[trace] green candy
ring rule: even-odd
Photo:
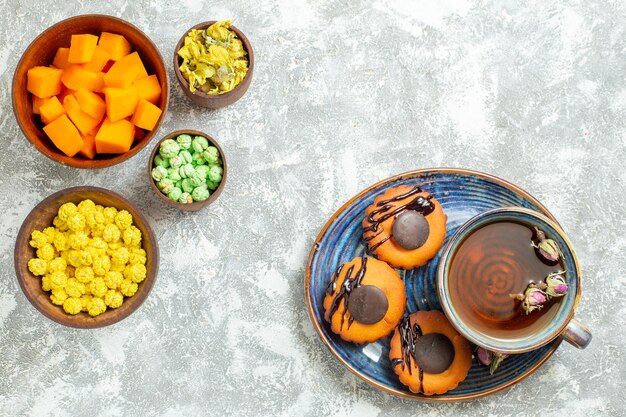
[[[206,184],[206,176],[201,173],[197,172],[194,172],[189,178],[190,181],[193,186],[198,187]]]
[[[169,198],[174,201],[178,201],[182,194],[182,190],[181,189],[177,187],[173,187],[167,195],[168,197]]]
[[[217,148],[213,146],[209,146],[206,150],[203,151],[203,156],[209,165],[213,165],[218,163],[219,157],[219,152]]]
[[[202,186],[195,188],[192,193],[192,197],[194,201],[198,201],[197,202],[206,200],[209,196],[210,195],[209,191],[206,186]]]
[[[174,186],[173,182],[169,179],[165,178],[158,181],[157,186],[164,194],[168,194],[174,187]]]
[[[161,166],[165,168],[169,168],[170,164],[169,165],[169,160],[164,158],[159,155],[156,155],[154,158],[154,165],[157,166]]]
[[[182,150],[179,154],[178,156],[182,159],[183,163],[184,164],[191,163],[193,160],[193,158],[190,152],[186,150]]]
[[[191,195],[187,192],[183,192],[180,196],[178,200],[178,202],[185,204],[188,204],[193,202],[193,199]]]
[[[151,174],[152,177],[154,181],[160,181],[168,176],[168,170],[162,166],[157,166],[152,169]]]
[[[167,177],[171,179],[175,184],[183,178],[180,176],[179,169],[175,168],[171,168],[167,170]]]
[[[206,184],[209,190],[213,191],[213,190],[217,189],[217,188],[219,184],[217,183],[215,183],[209,180],[208,179]]]
[[[198,165],[203,165],[205,162],[202,152],[195,152],[192,156],[192,163],[197,166]]]
[[[195,170],[193,165],[188,163],[189,164],[182,165],[179,169],[179,173],[182,178],[186,178],[188,177],[195,172]]]
[[[181,180],[174,182],[174,186],[178,188],[182,189],[182,180]]]
[[[219,166],[211,166],[209,170],[208,177],[209,180],[215,183],[219,183],[222,179],[223,173],[223,168]]]
[[[191,136],[186,134],[182,134],[177,137],[176,141],[179,145],[181,149],[186,150],[190,148],[191,146],[192,140]]]
[[[182,164],[183,166],[183,161],[179,154],[174,156],[169,159],[169,161],[170,167],[175,168],[179,168]]]
[[[192,141],[191,145],[195,152],[200,152],[200,153],[208,147],[208,139],[202,136],[195,136],[193,140]]]
[[[181,181],[181,188],[184,192],[189,193],[190,193],[193,191],[194,187],[192,183],[191,184],[191,179],[187,178],[186,178]]]
[[[200,173],[200,175],[202,175],[206,178],[209,172],[209,166],[205,165],[199,165],[195,167],[195,169],[196,173]]]
[[[172,139],[166,139],[161,143],[159,151],[160,156],[164,158],[171,158],[177,155],[180,150],[180,147],[176,141]]]

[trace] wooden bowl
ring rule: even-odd
[[[211,109],[218,109],[232,104],[241,98],[247,91],[252,80],[254,67],[254,53],[248,38],[237,28],[231,25],[229,29],[233,30],[242,42],[244,50],[247,52],[249,61],[247,74],[240,83],[232,90],[223,94],[213,95],[207,94],[199,90],[192,93],[189,89],[189,83],[183,76],[179,68],[182,63],[182,58],[178,57],[178,52],[184,43],[184,39],[191,30],[196,29],[205,29],[217,21],[208,21],[196,25],[186,31],[180,39],[175,48],[173,60],[174,68],[179,83],[186,95],[197,105]]]
[[[70,327],[81,328],[98,328],[113,324],[125,318],[134,312],[145,300],[153,287],[156,280],[159,262],[159,253],[157,239],[147,220],[132,203],[114,192],[101,188],[84,186],[65,189],[51,195],[38,204],[29,214],[24,221],[18,233],[14,254],[15,271],[21,288],[31,304],[45,316],[56,322]],[[43,291],[41,284],[41,278],[34,275],[29,271],[27,264],[30,259],[36,256],[36,250],[29,245],[31,233],[35,230],[40,230],[52,225],[52,221],[61,205],[68,202],[72,202],[76,204],[85,199],[91,199],[94,203],[126,210],[133,215],[133,223],[142,233],[142,246],[146,252],[147,264],[146,262],[147,274],[146,279],[140,283],[137,293],[131,297],[125,297],[122,305],[116,309],[108,309],[103,314],[93,317],[84,312],[74,315],[67,314],[61,306],[54,305],[49,298],[50,293]]]
[[[17,65],[13,78],[12,93],[13,109],[18,123],[25,136],[34,147],[49,158],[62,164],[78,168],[93,169],[108,167],[123,162],[141,151],[154,136],[166,113],[168,104],[169,86],[167,71],[163,59],[154,43],[139,29],[126,21],[107,15],[81,15],[64,20],[50,27],[31,42]],[[139,54],[149,74],[156,74],[161,86],[162,93],[159,104],[162,114],[153,131],[149,132],[140,140],[135,141],[129,152],[117,155],[97,155],[93,161],[79,156],[68,157],[55,146],[42,130],[43,126],[39,116],[32,113],[32,100],[27,90],[27,71],[34,66],[47,66],[51,64],[58,47],[69,47],[72,34],[90,33],[98,36],[104,31],[123,35]]]
[[[203,132],[196,130],[187,129],[183,130],[178,130],[170,133],[161,139],[155,146],[148,161],[148,171],[147,169],[148,179],[152,188],[159,198],[171,206],[181,210],[191,212],[200,210],[206,207],[215,201],[221,193],[225,185],[227,177],[227,164],[226,157],[220,145],[209,135]],[[210,195],[208,199],[200,202],[196,202],[189,204],[185,204],[173,201],[160,191],[152,178],[151,173],[154,159],[158,152],[161,143],[167,139],[172,139],[182,134],[187,134],[193,136],[204,136],[208,140],[210,144],[218,149],[223,163],[223,174],[221,182],[216,189]]]

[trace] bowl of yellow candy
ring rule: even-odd
[[[38,204],[25,219],[18,233],[14,255],[15,268],[19,283],[28,300],[44,315],[57,323],[76,328],[98,328],[118,322],[131,314],[144,302],[156,281],[159,259],[157,240],[146,219],[133,204],[121,196],[106,189],[86,186],[66,189],[51,195]]]
[[[185,33],[176,46],[174,54],[174,68],[178,81],[186,95],[197,105],[212,109],[217,109],[232,104],[241,98],[247,91],[252,79],[254,67],[254,54],[250,43],[247,37],[228,21],[210,21],[201,23],[192,27]]]

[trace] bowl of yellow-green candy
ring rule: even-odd
[[[225,186],[227,175],[227,165],[224,153],[217,141],[207,134],[200,131],[187,129],[172,132],[167,135],[156,144],[149,159],[148,174],[151,187],[155,192],[159,199],[174,207],[183,211],[197,211],[206,207],[212,203],[218,198]]]
[[[77,328],[99,328],[115,323],[129,316],[145,301],[155,283],[159,262],[159,254],[157,240],[148,222],[135,205],[120,195],[102,188],[85,186],[65,189],[51,195],[35,206],[25,219],[18,233],[14,254],[15,268],[19,283],[26,297],[36,309],[51,320],[64,325]]]
[[[242,31],[232,25],[230,21],[208,21],[196,25],[186,31],[177,44],[174,51],[173,63],[177,79],[184,93],[197,105],[212,109],[216,109],[230,105],[238,100],[246,93],[252,80],[254,68],[254,55],[251,44]]]

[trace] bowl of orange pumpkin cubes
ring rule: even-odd
[[[46,156],[64,165],[88,169],[108,167],[125,161],[143,149],[158,130],[167,109],[169,88],[167,73],[164,62],[155,44],[140,29],[125,21],[108,15],[83,15],[64,20],[52,26],[34,39],[23,54],[14,74],[12,89],[13,108],[21,130],[34,147]]]

